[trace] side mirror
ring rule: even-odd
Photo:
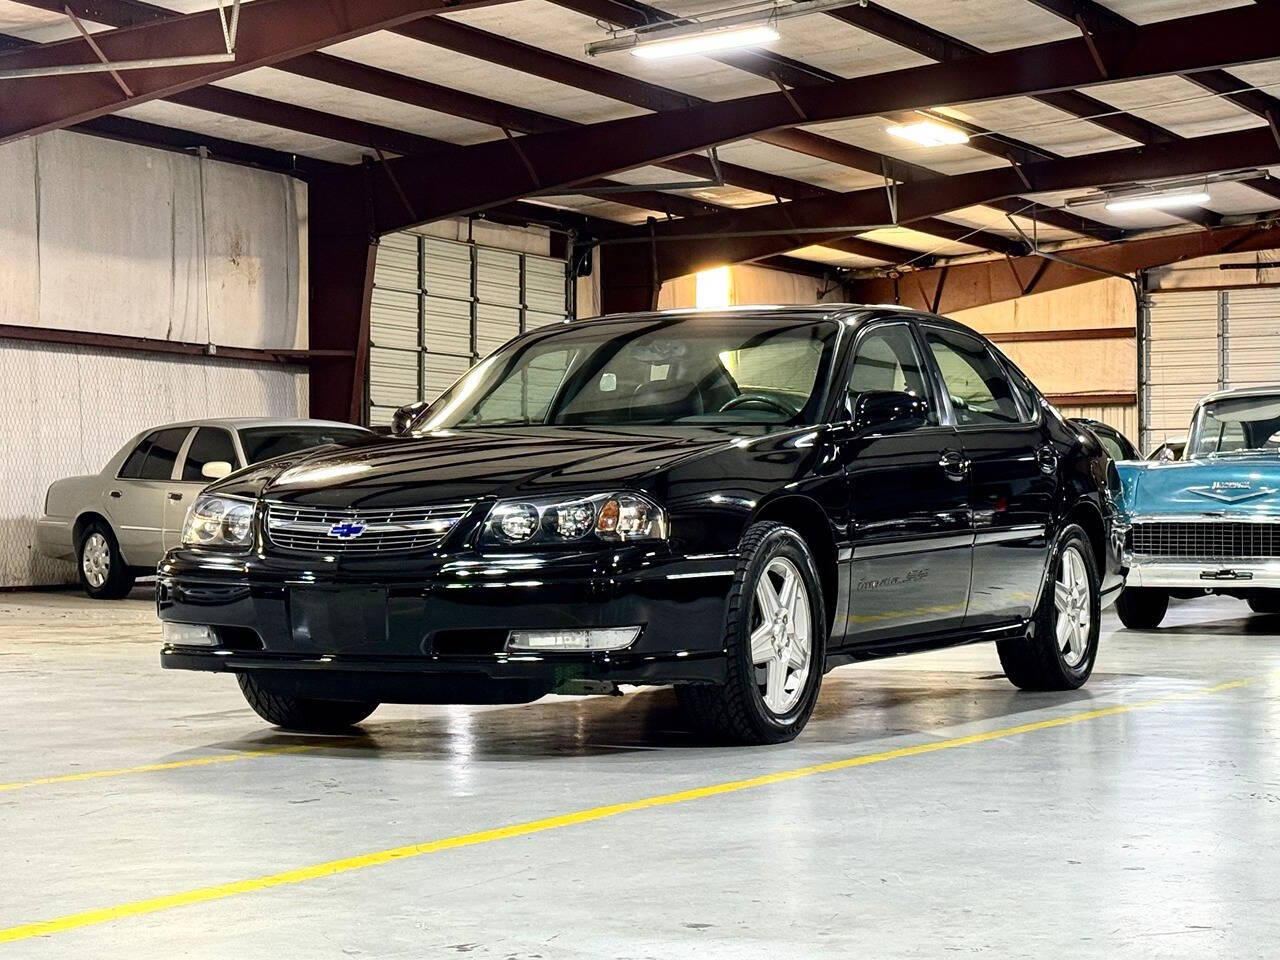
[[[412,424],[429,405],[426,401],[418,401],[398,408],[393,415],[392,428],[392,434],[396,436],[402,436],[406,434]]]
[[[204,464],[201,469],[201,473],[204,478],[210,480],[217,480],[227,476],[233,471],[232,464],[226,461],[209,461]]]
[[[900,432],[926,426],[929,422],[929,407],[925,399],[906,392],[894,391],[868,391],[859,395],[855,403],[853,425],[857,434]]]

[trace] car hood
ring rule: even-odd
[[[1252,453],[1247,455],[1214,457],[1172,462],[1124,462],[1115,464],[1122,481],[1125,510],[1130,514],[1193,515],[1201,514],[1280,515],[1280,456],[1270,453]]]
[[[766,428],[736,427],[728,428],[665,427],[595,428],[536,427],[443,431],[415,438],[383,438],[343,448],[329,447],[258,465],[215,485],[216,491],[232,495],[264,496],[276,500],[314,506],[384,508],[569,491],[603,491],[625,487],[646,488],[652,478],[676,464],[735,446],[735,441],[762,435]]]

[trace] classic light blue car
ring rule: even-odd
[[[1116,604],[1120,620],[1130,628],[1150,629],[1160,625],[1171,597],[1189,598],[1213,593],[1244,599],[1256,613],[1280,613],[1280,385],[1224,391],[1204,398],[1195,410],[1183,460],[1122,462],[1115,465],[1122,481],[1122,511],[1129,525],[1125,538],[1126,587]]]

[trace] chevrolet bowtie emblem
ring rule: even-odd
[[[1209,486],[1197,486],[1187,488],[1188,492],[1230,504],[1238,503],[1260,497],[1275,494],[1278,489],[1270,487],[1259,487],[1255,489],[1249,483],[1233,481],[1218,481]]]

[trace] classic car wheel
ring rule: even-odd
[[[110,528],[100,521],[95,521],[86,528],[77,546],[78,572],[82,587],[89,596],[96,599],[118,599],[127,595],[134,586],[135,576],[126,565]]]
[[[1078,688],[1087,680],[1092,671],[1098,647],[1100,612],[1098,576],[1092,547],[1083,529],[1073,524],[1061,536],[1051,565],[1052,577],[1033,619],[1029,636],[1024,640],[999,641],[997,645],[1000,661],[1009,680],[1020,688],[1030,690],[1065,690]]]
[[[328,732],[344,730],[367,718],[380,705],[375,703],[304,698],[273,692],[248,673],[239,673],[237,678],[244,697],[254,711],[265,720],[277,726],[307,732]]]
[[[1170,595],[1164,591],[1148,588],[1131,588],[1125,587],[1116,601],[1117,614],[1124,626],[1131,629],[1154,629],[1160,625],[1167,611]]]
[[[820,688],[825,658],[827,626],[820,583],[811,552],[802,538],[791,527],[766,521],[750,526],[740,546],[740,562],[728,597],[725,633],[728,681],[723,685],[677,685],[677,699],[697,728],[716,737],[744,744],[778,743],[793,739],[809,721]]]

